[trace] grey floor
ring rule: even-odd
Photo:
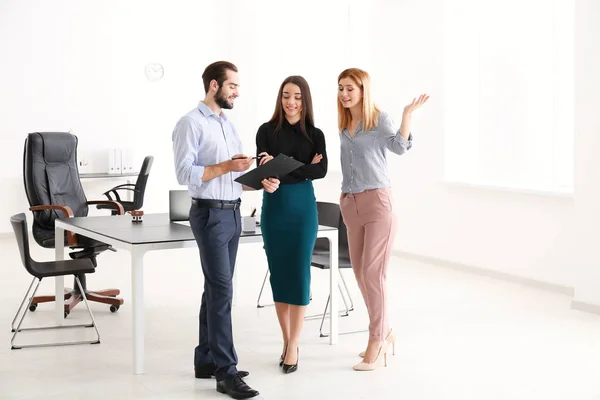
[[[319,321],[307,321],[303,332],[298,373],[283,376],[277,364],[282,344],[273,307],[256,308],[256,298],[264,275],[266,262],[260,245],[245,245],[240,248],[238,268],[238,297],[233,311],[235,340],[241,368],[252,372],[247,382],[261,392],[261,399],[382,399],[439,400],[444,399],[511,400],[600,399],[600,316],[569,310],[569,299],[565,296],[393,257],[388,276],[391,324],[397,335],[396,355],[388,357],[388,365],[371,372],[354,372],[351,367],[358,361],[357,353],[364,348],[367,338],[365,333],[341,335],[338,346],[332,346],[318,335]],[[146,374],[137,376],[132,374],[130,269],[127,252],[102,254],[97,273],[89,277],[90,288],[120,287],[126,302],[117,314],[111,314],[106,306],[96,304],[92,306],[102,337],[102,344],[42,349],[10,350],[10,323],[30,279],[21,265],[14,240],[6,237],[0,239],[2,278],[0,282],[0,399],[227,399],[215,391],[215,381],[196,380],[193,375],[193,349],[197,341],[197,317],[202,285],[197,250],[191,249],[149,253],[145,260],[146,338]],[[345,271],[357,309],[339,322],[341,331],[349,332],[366,329],[367,316],[352,274]],[[313,270],[313,302],[308,310],[311,314],[322,312],[327,296],[327,272]],[[87,337],[90,333],[62,332],[22,335],[24,340],[46,340]],[[25,320],[29,326],[53,321],[53,304],[41,306]],[[87,319],[85,308],[78,306],[68,318],[74,322]],[[36,259],[51,259],[54,252],[34,247]],[[53,281],[47,281],[40,288],[42,293],[53,293]],[[271,301],[268,286],[264,303]]]

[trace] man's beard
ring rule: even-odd
[[[220,108],[225,109],[231,109],[233,108],[233,104],[228,102],[228,101],[227,97],[223,96],[222,91],[222,87],[219,87],[219,88],[215,96],[215,101]]]

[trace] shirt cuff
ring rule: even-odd
[[[192,172],[191,176],[190,183],[195,185],[200,186],[203,184],[202,178],[204,174],[205,170],[205,166],[192,166]]]
[[[409,133],[409,138],[407,139],[403,137],[400,133],[400,131],[398,131],[396,135],[396,139],[402,147],[403,147],[408,150],[409,149],[412,147],[412,143],[413,139],[412,133]]]

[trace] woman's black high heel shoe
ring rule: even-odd
[[[284,363],[284,358],[287,351],[287,345],[284,352],[280,357],[279,364],[280,367],[282,367]]]
[[[282,368],[283,366],[283,372],[287,374],[292,373],[298,370],[299,352],[299,348],[297,348],[297,360],[295,364],[291,365],[283,363]]]

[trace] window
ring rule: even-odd
[[[444,128],[445,132],[444,171],[446,181],[488,186],[569,194],[573,191],[574,137],[573,111],[574,83],[573,71],[574,49],[574,0],[515,0],[493,1],[467,0],[445,0],[444,48]]]

